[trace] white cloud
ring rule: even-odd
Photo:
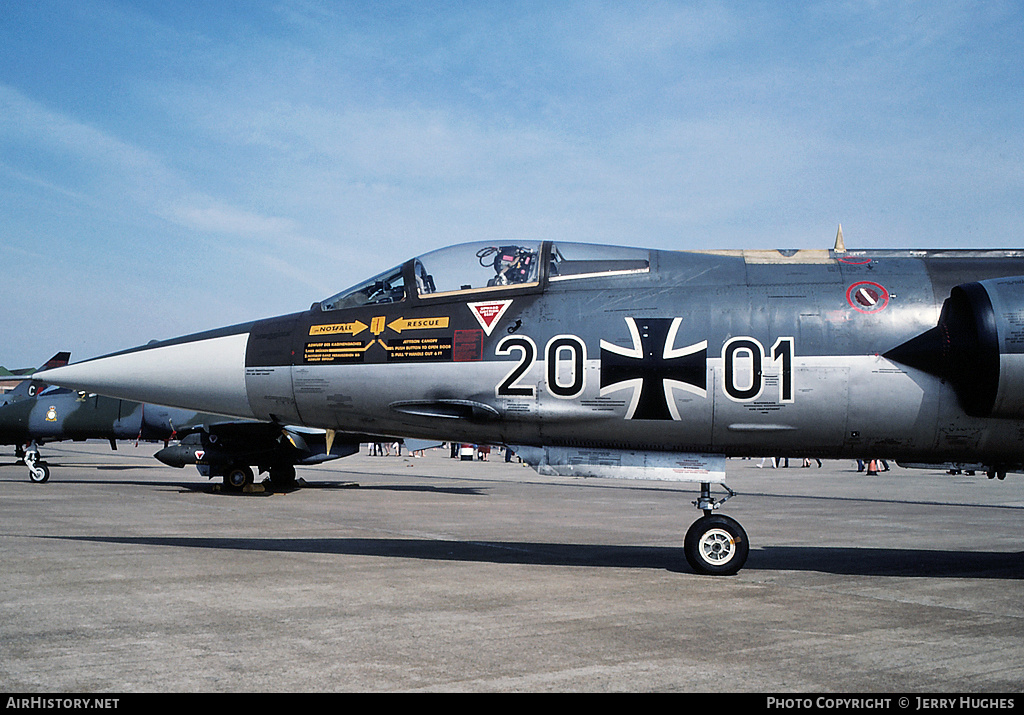
[[[295,223],[287,219],[264,216],[230,206],[209,204],[203,205],[178,203],[167,207],[162,213],[166,218],[189,229],[202,232],[248,237],[271,238],[293,235],[296,231]]]

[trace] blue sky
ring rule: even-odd
[[[254,2],[156,2],[0,0],[0,364],[15,368],[39,364],[61,348],[82,359],[158,339],[294,311],[414,255],[460,241],[530,238],[679,248],[829,248],[841,222],[848,247],[1018,247],[1024,189],[1024,14],[1020,2],[550,2]]]

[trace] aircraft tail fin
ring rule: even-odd
[[[3,404],[35,396],[45,384],[33,379],[33,373],[48,369],[67,365],[70,360],[70,351],[62,351],[57,353],[52,357],[37,370],[27,369],[19,372],[11,377],[18,378],[23,378],[15,387],[4,395]]]
[[[67,365],[70,361],[70,351],[62,351],[57,353],[46,362],[39,370],[44,370]]]

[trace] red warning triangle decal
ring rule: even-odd
[[[470,303],[467,304],[469,308],[487,335],[489,336],[494,328],[513,301],[510,299],[501,301],[489,301]]]

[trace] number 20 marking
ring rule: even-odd
[[[572,335],[557,335],[549,341],[545,350],[546,373],[545,381],[548,392],[554,396],[563,399],[571,399],[579,396],[585,389],[586,344],[579,337]],[[533,340],[525,336],[511,336],[501,339],[494,352],[500,356],[511,355],[515,350],[520,353],[519,361],[495,388],[495,395],[501,397],[519,396],[536,397],[535,385],[521,385],[520,382],[537,358],[538,350]]]

